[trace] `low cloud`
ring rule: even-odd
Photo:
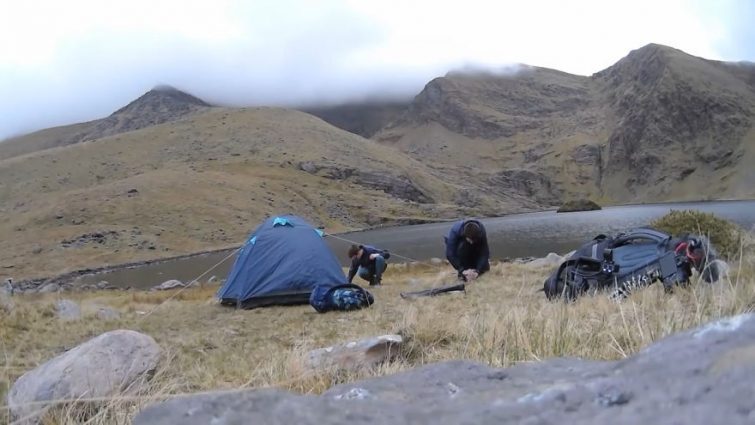
[[[369,2],[350,0],[297,1],[184,0],[109,2],[87,0],[44,0],[6,4],[0,19],[0,139],[38,129],[104,117],[159,84],[175,86],[211,103],[233,106],[271,105],[280,106],[306,106],[372,99],[407,99],[419,92],[426,82],[451,70],[509,75],[525,69],[510,63],[524,63],[588,75],[607,67],[630,51],[649,42],[667,44],[697,55],[718,59],[712,46],[727,32],[706,24],[714,13],[702,13],[678,4],[659,4],[646,0],[618,12],[597,0],[580,0],[566,3],[537,0],[514,5],[473,0],[452,8],[430,0]],[[738,3],[725,0],[715,7],[732,11]],[[738,45],[755,45],[755,40],[740,40]],[[635,32],[637,23],[642,22],[643,32]]]

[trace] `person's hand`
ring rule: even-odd
[[[476,270],[472,269],[467,269],[462,273],[468,281],[475,281],[478,276],[478,274]]]

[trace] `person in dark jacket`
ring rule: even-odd
[[[351,260],[351,265],[348,276],[348,282],[351,283],[356,274],[369,282],[370,286],[376,286],[381,285],[382,275],[385,271],[387,267],[386,259],[390,258],[390,253],[386,250],[381,250],[369,245],[352,245],[348,251],[348,255]]]
[[[478,220],[468,219],[470,220],[461,220],[455,223],[450,230],[448,235],[445,239],[446,247],[446,256],[451,265],[457,270],[459,279],[465,282],[476,279],[490,269],[489,261],[490,253],[485,228]]]

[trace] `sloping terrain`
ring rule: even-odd
[[[180,120],[73,145],[49,149],[0,161],[0,234],[5,242],[0,249],[0,274],[18,278],[53,274],[77,269],[177,255],[238,244],[266,216],[290,212],[301,214],[330,231],[453,217],[481,212],[456,204],[455,199],[463,189],[444,176],[400,152],[336,128],[309,114],[278,108],[227,109],[213,108]],[[486,196],[484,206],[489,215],[543,207],[520,193]]]
[[[160,86],[148,92],[105,118],[87,122],[47,129],[7,140],[0,143],[0,160],[54,147],[64,146],[117,134],[177,120],[194,113],[206,110],[211,106],[200,99],[168,86]]]
[[[547,69],[523,66],[507,74],[451,74],[431,81],[415,99],[403,116],[372,137],[387,145],[395,146],[431,167],[440,168],[454,180],[496,184],[504,191],[512,187],[529,186],[540,201],[586,195],[608,203],[720,198],[745,198],[755,196],[755,176],[749,164],[755,155],[755,83],[755,66],[747,63],[724,63],[697,58],[672,48],[651,44],[633,52],[613,66],[590,77],[577,76]]]
[[[697,190],[705,197],[726,197],[752,196],[754,180],[735,176],[752,165],[742,160],[755,150],[755,138],[752,131],[755,115],[755,67],[748,68],[694,57],[677,50],[657,45],[651,45],[631,53],[612,67],[595,75],[594,79],[600,87],[607,113],[607,122],[612,130],[605,145],[604,166],[607,172],[601,186],[605,191],[622,193],[622,187],[627,189],[626,196],[636,199],[649,195],[653,198],[678,197]]]

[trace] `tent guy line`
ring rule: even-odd
[[[339,240],[356,245],[364,245],[364,243],[359,242],[351,240],[331,234],[325,234],[326,237],[331,237],[335,239]],[[411,262],[419,262],[419,260],[399,254],[396,253],[392,251],[390,253],[392,256],[402,258]]]
[[[142,320],[150,315],[158,308],[168,301],[174,298],[178,295],[183,291],[192,285],[190,284],[197,281],[232,257],[238,253],[243,247],[243,245],[230,253],[224,258],[193,279],[188,282],[191,283],[183,287],[177,291],[172,295],[158,304],[154,307],[148,312],[139,319]]]

